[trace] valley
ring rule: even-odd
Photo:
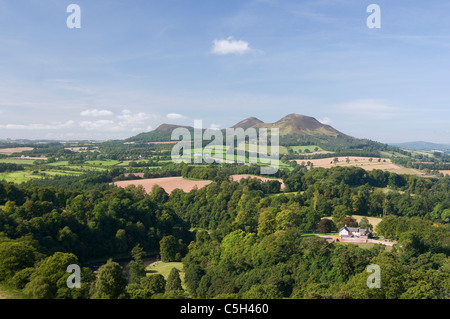
[[[169,140],[174,124],[162,124],[157,129],[122,140],[100,141],[0,141],[0,274],[0,297],[5,298],[96,298],[101,294],[110,298],[146,299],[151,298],[243,298],[248,299],[273,298],[371,298],[373,292],[365,287],[365,268],[373,262],[395,270],[406,284],[393,296],[383,293],[380,298],[426,297],[417,289],[432,276],[438,278],[437,288],[426,293],[440,299],[448,276],[450,204],[448,171],[449,155],[444,151],[411,150],[349,136],[308,116],[290,114],[273,123],[265,123],[252,116],[232,126],[248,129],[280,127],[280,144],[276,173],[269,175],[260,174],[266,163],[259,159],[251,164],[248,143],[234,144],[232,161],[193,161],[204,153],[209,141],[202,141],[201,145],[191,143],[192,155],[187,162],[174,163],[171,152],[176,142]],[[83,268],[84,288],[77,292],[69,290],[53,279],[64,276],[67,262],[84,265],[99,263],[100,268],[94,272],[88,267]],[[374,239],[334,241],[336,234],[346,225],[372,229]],[[97,285],[108,267],[122,274],[116,279],[121,295],[114,295]],[[1,262],[7,254],[17,257],[17,269]],[[142,255],[156,256],[157,263],[146,267]],[[228,150],[223,145],[212,155],[222,159]],[[53,267],[59,275],[49,278],[47,267]],[[48,283],[42,290],[41,279]]]

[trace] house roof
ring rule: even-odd
[[[340,232],[344,229],[348,231],[353,232],[366,233],[371,232],[371,231],[367,229],[363,229],[356,227],[348,227],[346,226],[342,228],[338,231]]]

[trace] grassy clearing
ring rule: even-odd
[[[172,268],[177,268],[180,272],[180,276],[182,283],[183,290],[184,289],[186,289],[184,279],[183,265],[182,262],[162,262],[146,267],[147,274],[162,274],[167,281],[169,275]]]
[[[336,232],[337,233],[317,233],[319,234],[313,233],[307,233],[301,234],[301,237],[312,237],[317,235],[322,236],[336,236],[340,234]]]

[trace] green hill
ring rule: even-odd
[[[328,125],[323,124],[313,117],[297,114],[290,114],[273,123],[265,123],[255,117],[249,117],[230,127],[247,129],[252,127],[257,129],[260,128],[279,128],[281,146],[299,146],[316,145],[325,150],[337,152],[347,151],[348,155],[352,154],[359,155],[363,153],[367,155],[376,156],[381,151],[391,150],[394,148],[381,143],[376,142],[365,139],[359,139],[345,134]],[[156,142],[167,142],[171,140],[171,134],[174,129],[180,127],[186,128],[192,132],[194,127],[169,124],[163,124],[154,130],[131,137],[123,141],[125,143],[133,143],[142,144]],[[225,137],[225,130],[222,131]],[[372,155],[367,153],[372,151]]]

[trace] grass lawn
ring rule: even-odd
[[[340,233],[317,233],[319,234],[313,233],[305,233],[300,235],[302,236],[300,237],[312,237],[317,235],[324,236],[336,236]]]
[[[166,281],[172,268],[177,268],[180,272],[180,276],[182,283],[183,290],[184,289],[186,289],[184,281],[184,277],[183,266],[182,262],[162,262],[160,263],[154,264],[156,265],[146,267],[147,274],[159,274],[163,275]]]

